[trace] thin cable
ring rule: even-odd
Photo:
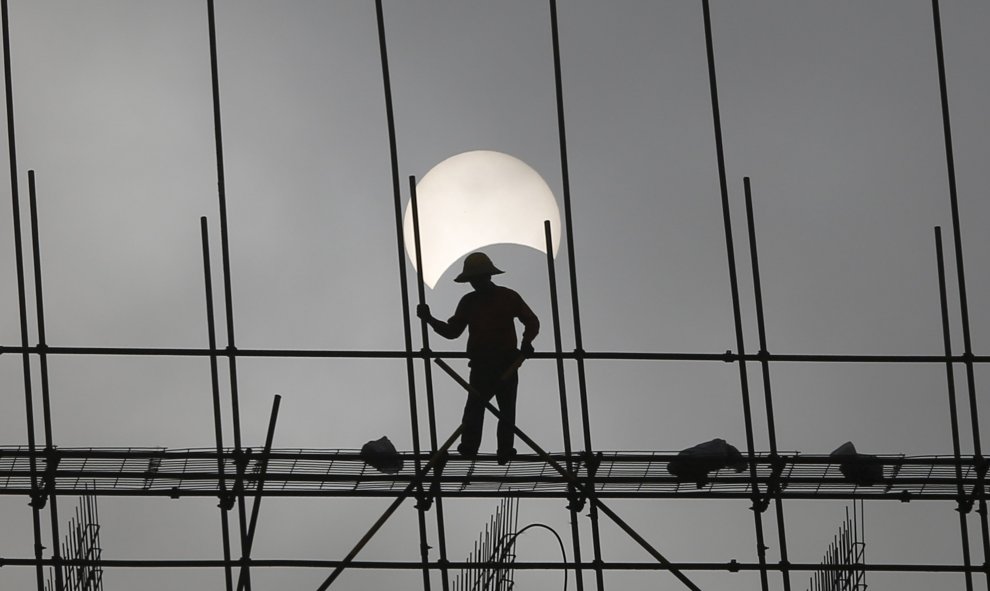
[[[531,528],[537,527],[545,529],[551,532],[556,539],[560,548],[562,555],[562,560],[565,565],[563,569],[564,575],[564,583],[563,590],[567,591],[568,573],[568,569],[566,565],[567,560],[565,548],[562,540],[559,534],[551,527],[542,523],[531,523],[510,536],[511,540],[507,544],[504,553],[508,554],[508,551],[516,541],[520,535]]]

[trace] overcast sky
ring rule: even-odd
[[[933,226],[951,227],[931,6],[927,0],[713,0],[712,21],[747,352],[759,349],[744,225],[743,176],[752,177],[770,351],[777,353],[942,354]],[[23,224],[27,228],[27,169],[37,170],[48,342],[53,345],[203,347],[207,344],[198,217],[209,217],[216,293],[220,294],[219,231],[206,5],[199,0],[10,0],[11,52]],[[390,165],[374,2],[370,0],[216,1],[236,341],[239,347],[402,350],[403,334]],[[576,263],[584,346],[589,351],[723,352],[735,347],[713,132],[701,4],[696,0],[561,0],[559,17]],[[388,0],[384,3],[403,201],[407,182],[454,154],[482,148],[512,154],[541,173],[560,200],[561,177],[548,6],[542,0]],[[778,444],[781,449],[826,454],[848,439],[868,453],[951,454],[944,365],[786,364],[772,366]],[[202,358],[63,356],[50,359],[54,441],[60,446],[213,446],[209,364]],[[402,450],[412,448],[404,361],[249,359],[238,362],[244,445],[262,446],[273,393],[283,395],[275,446],[353,449],[386,433]],[[588,362],[592,439],[596,449],[675,451],[718,436],[745,448],[738,368],[721,362]],[[985,353],[990,330],[988,159],[990,155],[990,5],[979,0],[945,0],[941,9],[974,349]],[[220,558],[216,500],[100,498],[105,558]],[[628,501],[611,505],[674,561],[756,561],[752,518],[746,502]],[[386,500],[270,499],[263,505],[254,557],[333,559],[342,558],[387,504]],[[867,503],[867,556],[878,563],[962,562],[953,503]],[[551,450],[563,450],[554,363],[534,359],[521,371],[519,425]],[[536,350],[553,347],[545,256],[524,246],[498,245],[486,251],[545,323]],[[817,563],[845,513],[845,502],[785,502],[790,560]],[[220,588],[223,570],[111,570],[103,576],[109,589]],[[0,217],[0,343],[21,343],[10,213]],[[0,445],[26,444],[20,356],[2,355],[0,365],[6,412],[0,413]],[[361,555],[364,559],[418,560],[416,514],[406,504]],[[498,500],[447,501],[448,555],[463,559]],[[0,557],[33,555],[28,500],[0,495]],[[869,574],[871,589],[962,589],[962,575]],[[417,588],[420,573],[355,571],[340,578],[341,589]],[[326,571],[258,569],[255,588],[316,588]],[[438,431],[448,434],[459,421],[464,393],[437,373]],[[522,501],[520,522],[545,521],[566,536],[569,515],[562,501]],[[611,560],[647,561],[649,556],[603,517],[604,555]],[[609,589],[678,588],[665,573],[613,573],[605,578]],[[447,317],[466,288],[451,281],[460,262],[426,295],[437,316]],[[557,261],[565,351],[575,347],[564,242]],[[756,574],[700,573],[691,577],[705,589],[757,589]],[[520,537],[519,560],[557,560],[560,552],[548,533]],[[518,589],[557,588],[560,572],[520,572]],[[0,589],[31,588],[33,568],[2,568]],[[580,441],[575,367],[567,364],[572,433]],[[768,450],[761,397],[755,395],[756,448]],[[954,278],[949,293],[955,349],[963,350]],[[780,556],[770,513],[765,522],[771,562]],[[961,417],[964,454],[973,449],[968,415]],[[482,450],[494,450],[494,425],[489,419]],[[977,520],[971,516],[975,563],[980,564]],[[437,350],[462,351],[464,343],[434,341]],[[977,388],[986,391],[990,371],[977,369]],[[753,392],[763,392],[756,365],[750,367]],[[423,403],[421,441],[428,442]],[[35,406],[40,441],[40,393]]]

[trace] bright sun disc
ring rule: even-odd
[[[446,270],[461,257],[483,247],[495,244],[519,244],[546,253],[544,221],[550,220],[553,255],[558,253],[560,238],[560,215],[556,200],[548,185],[536,171],[521,160],[500,152],[480,150],[462,153],[449,158],[434,166],[417,184],[417,196],[424,283],[432,289]],[[411,204],[407,205],[404,217],[404,241],[407,254],[415,268],[416,262]]]

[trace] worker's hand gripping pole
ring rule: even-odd
[[[525,360],[527,356],[520,354],[509,366],[502,374],[500,378],[503,381],[510,379],[518,370]],[[469,395],[481,395],[476,392],[472,392],[468,390]],[[440,363],[439,358],[436,362]]]

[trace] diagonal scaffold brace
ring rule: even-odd
[[[455,430],[430,458],[429,460],[394,500],[378,519],[345,557],[341,563],[318,588],[318,591],[325,591],[340,575],[344,570],[405,500],[422,484],[426,477],[441,461],[447,454],[450,447],[461,435],[463,427],[459,426]]]
[[[519,438],[608,517],[660,563],[669,566],[672,574],[693,591],[702,591],[699,587],[678,569],[671,567],[672,563],[603,502],[594,491],[554,459],[529,436],[516,426],[513,431]],[[342,573],[358,554],[403,502],[441,461],[447,454],[450,447],[462,433],[463,426],[459,425],[455,430],[430,458],[428,462],[391,504],[323,583],[319,586],[317,591],[325,591]],[[472,396],[484,399],[486,408],[497,418],[501,417],[499,411],[476,389],[465,380],[442,359],[436,358],[435,363]],[[507,373],[514,372],[522,364],[522,357],[509,368]]]
[[[598,508],[603,513],[607,515],[618,526],[661,564],[671,566],[670,572],[690,589],[694,591],[701,591],[699,587],[678,569],[672,567],[672,563],[603,502],[597,495],[593,488],[589,488],[586,483],[580,480],[554,459],[521,429],[514,427],[515,434],[529,447]],[[483,396],[447,364],[441,359],[435,359],[435,363],[468,392],[470,396]],[[501,417],[498,411],[491,403],[486,401],[486,407],[495,417]]]

